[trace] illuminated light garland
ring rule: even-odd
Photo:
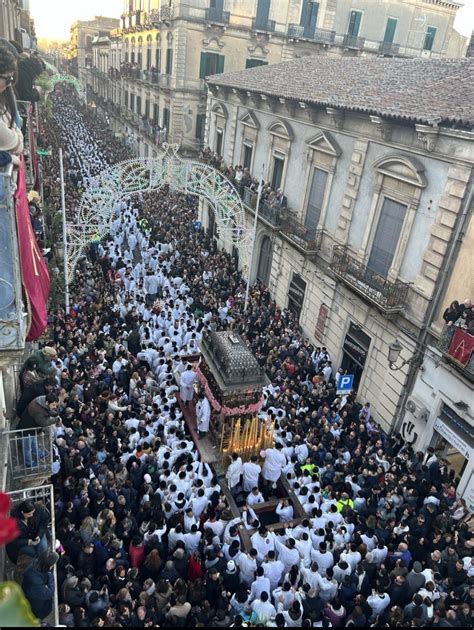
[[[204,389],[206,396],[214,410],[221,412],[226,416],[246,415],[259,413],[263,406],[265,399],[263,395],[259,401],[250,405],[231,408],[220,404],[215,397],[210,388],[207,379],[199,367],[195,367],[195,371],[198,379]]]

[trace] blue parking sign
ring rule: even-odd
[[[347,394],[351,392],[353,385],[354,375],[345,374],[340,376],[337,387],[337,394]]]

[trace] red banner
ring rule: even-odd
[[[469,361],[474,348],[474,336],[459,328],[456,328],[448,350],[448,355],[463,365],[466,366]]]
[[[47,325],[47,305],[50,283],[49,274],[37,242],[31,223],[26,189],[24,160],[22,157],[18,180],[18,185],[15,197],[17,228],[19,252],[22,281],[27,300],[30,319],[27,341],[33,341],[40,337]]]

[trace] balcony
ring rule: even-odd
[[[400,46],[401,45],[392,43],[386,42],[380,42],[379,49],[379,53],[383,55],[392,56],[396,56],[400,54]]]
[[[276,23],[275,20],[257,20],[257,18],[252,18],[252,30],[256,31],[271,32],[275,32]]]
[[[318,253],[321,244],[322,234],[321,230],[311,230],[299,221],[297,217],[292,211],[286,209],[282,210],[281,225],[281,232],[300,252],[309,257],[314,257]]]
[[[229,24],[230,20],[230,11],[223,11],[212,7],[205,10],[205,21],[207,22],[221,24]]]
[[[281,227],[282,213],[282,208],[278,206],[272,206],[265,201],[260,203],[259,212],[259,218],[263,219],[269,223],[272,227],[277,229]],[[248,187],[240,186],[237,183],[236,187],[245,205],[255,213],[257,201],[257,193],[253,191]]]
[[[469,379],[470,381],[474,382],[474,352],[471,353],[469,359],[465,363],[461,349],[472,348],[474,343],[474,336],[468,333],[465,329],[455,326],[445,326],[436,348],[442,352],[445,359],[456,367],[456,369]]]
[[[154,9],[145,15],[145,24],[152,26],[155,26],[159,24],[160,20],[160,12],[158,9]]]
[[[159,83],[160,73],[157,71],[148,70],[144,70],[143,72],[144,76],[144,81],[153,85],[158,85]]]
[[[160,8],[160,20],[163,21],[169,21],[173,19],[174,17],[174,11],[173,7],[167,6],[165,6]]]
[[[361,37],[357,37],[352,35],[346,34],[343,39],[343,47],[360,50],[364,47],[365,43],[365,38]]]
[[[406,305],[409,285],[400,281],[392,282],[376,273],[360,262],[343,246],[334,246],[331,267],[333,272],[344,282],[356,292],[369,301],[386,314],[391,314],[403,311]]]
[[[2,435],[8,444],[8,456],[10,473],[12,481],[23,484],[25,481],[28,486],[32,479],[51,477],[52,472],[53,456],[52,435],[52,431],[50,427],[43,428],[8,431]]]
[[[308,39],[317,43],[334,45],[336,35],[335,31],[315,28],[316,29],[309,29],[303,26],[295,24],[289,24],[287,34],[289,38],[302,39]]]

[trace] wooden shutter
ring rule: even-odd
[[[225,55],[218,55],[217,60],[217,65],[216,72],[217,74],[225,72],[224,71]]]
[[[206,77],[207,54],[207,53],[202,51],[201,55],[200,64],[200,71],[199,75],[200,79],[205,79]]]
[[[314,168],[310,192],[305,219],[305,227],[312,231],[316,230],[321,214],[322,208],[327,182],[328,173],[318,168]]]
[[[383,42],[386,43],[393,43],[394,37],[395,32],[397,24],[397,19],[393,18],[388,18],[387,21]]]
[[[368,263],[368,268],[381,276],[386,278],[392,262],[399,240],[407,209],[407,206],[398,202],[385,198],[383,204],[374,239]]]

